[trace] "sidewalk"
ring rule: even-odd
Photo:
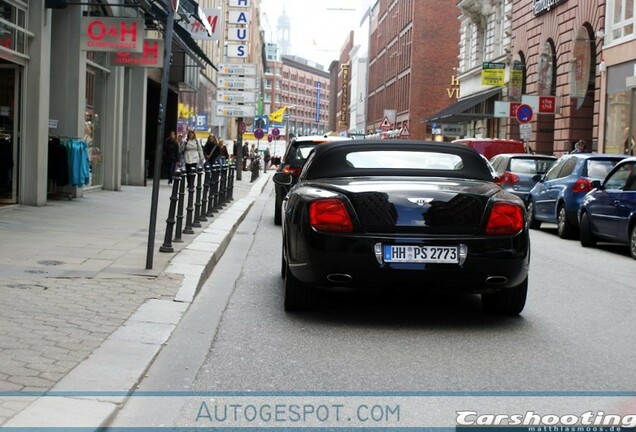
[[[121,192],[104,191],[84,192],[83,197],[72,200],[53,200],[43,207],[14,206],[0,210],[0,393],[0,426],[80,426],[82,418],[90,419],[87,426],[116,408],[116,402],[105,405],[86,400],[80,410],[77,399],[67,401],[71,410],[64,411],[64,398],[29,398],[16,393],[54,391],[124,392],[133,389],[154,357],[167,340],[195,295],[197,289],[207,278],[245,215],[269,180],[269,174],[261,175],[256,182],[250,183],[250,176],[243,172],[243,180],[234,182],[234,200],[228,203],[191,235],[183,234],[184,243],[173,243],[174,253],[158,252],[163,243],[172,187],[163,179],[160,187],[153,269],[145,270],[152,187],[123,187]]]

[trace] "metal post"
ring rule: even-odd
[[[160,97],[159,116],[158,120],[157,139],[155,149],[155,156],[153,178],[153,184],[147,248],[146,265],[146,269],[152,269],[156,228],[157,211],[160,185],[161,164],[163,149],[163,144],[165,128],[165,108],[167,104],[169,79],[170,63],[172,55],[172,45],[173,33],[175,10],[168,8],[168,14],[166,23],[165,44],[164,60],[163,65]]]
[[[179,189],[181,176],[180,175],[180,171],[178,169],[174,172],[172,195],[171,193],[170,201],[168,218],[166,220],[166,228],[163,245],[159,249],[160,252],[174,252],[174,248],[172,246],[172,242],[173,230],[175,223],[175,214],[178,198],[178,191]]]
[[[196,173],[196,168],[192,167],[192,168],[188,174],[188,201],[186,211],[186,223],[185,227],[183,231],[184,234],[194,234],[192,222],[193,218],[194,205],[193,205],[195,189],[194,185]]]
[[[173,242],[176,243],[182,243],[182,230],[184,214],[185,196],[185,190],[187,175],[185,167],[184,169],[180,171],[180,175],[179,196],[177,213],[176,217],[175,236]]]
[[[215,163],[213,166],[213,178],[214,200],[214,205],[213,207],[215,211],[217,211],[219,207],[219,194],[220,174],[221,170],[220,169],[220,165],[219,165]]]
[[[201,210],[201,203],[202,181],[202,174],[203,170],[201,166],[196,169],[196,193],[195,206],[194,217],[192,225],[193,227],[200,228],[201,226],[200,220]]]
[[[224,206],[225,204],[226,199],[227,179],[227,164],[223,164],[221,167],[221,178],[220,182],[219,201],[220,206]]]
[[[233,201],[234,178],[235,170],[235,164],[231,164],[229,165],[228,186],[228,201]]]
[[[243,159],[248,155],[243,155],[243,149],[242,151],[243,141],[243,134],[241,129],[243,121],[243,117],[238,117],[237,120],[237,149],[236,160],[239,167],[243,167],[242,166]],[[236,175],[238,180],[242,180],[242,169],[238,169]]]
[[[213,217],[214,210],[214,186],[215,182],[214,177],[215,176],[214,169],[214,165],[209,165],[209,192],[208,203],[207,214],[206,212],[207,217]]]
[[[210,182],[210,168],[209,164],[205,164],[204,169],[204,185],[202,199],[201,204],[202,202],[199,219],[201,221],[208,221],[207,217],[208,207],[208,197]]]

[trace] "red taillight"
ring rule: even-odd
[[[502,184],[515,184],[519,182],[519,177],[516,175],[510,172],[504,172],[500,178],[501,185]]]
[[[589,192],[592,188],[591,189],[591,184],[589,180],[585,178],[579,178],[575,183],[573,187],[573,192],[576,193],[585,193]]]
[[[343,202],[338,199],[325,199],[312,202],[309,211],[309,217],[311,226],[318,231],[327,232],[352,232],[352,223],[348,212]]]
[[[521,207],[517,205],[504,202],[496,202],[492,207],[486,228],[486,233],[498,235],[501,234],[514,234],[520,231],[524,225],[524,219]]]

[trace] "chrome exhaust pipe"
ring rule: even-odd
[[[508,278],[504,276],[490,276],[486,278],[485,282],[490,285],[503,285],[507,283],[508,282]]]
[[[348,283],[352,281],[353,279],[351,275],[347,274],[336,273],[334,274],[329,274],[326,279],[330,282],[335,283]]]

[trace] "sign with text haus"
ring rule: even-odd
[[[80,39],[80,46],[82,50],[87,51],[118,52],[142,52],[144,40],[144,21],[139,19],[103,17],[87,17],[82,17]]]

